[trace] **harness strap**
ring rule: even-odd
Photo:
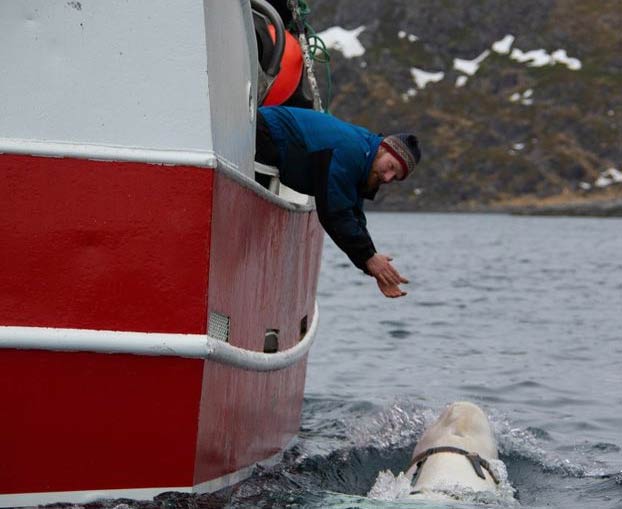
[[[495,484],[499,484],[499,481],[492,469],[489,462],[476,453],[472,453],[460,448],[451,446],[441,446],[430,448],[418,454],[413,460],[411,466],[416,465],[418,470],[423,465],[429,456],[440,453],[453,453],[465,456],[469,461],[478,476],[483,479],[486,479],[482,467],[488,471]]]

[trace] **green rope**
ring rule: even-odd
[[[309,49],[312,59],[319,64],[323,64],[325,68],[327,87],[327,94],[325,112],[329,113],[329,107],[332,96],[332,82],[330,64],[330,54],[323,40],[313,31],[312,27],[309,26],[310,32],[307,37],[309,44]]]
[[[298,12],[300,16],[304,19],[306,17],[310,14],[311,10],[306,1],[307,0],[298,0]]]
[[[310,14],[311,10],[306,1],[307,0],[298,0],[297,5],[297,14],[302,21],[307,39],[310,56],[313,61],[325,65],[327,86],[327,97],[325,102],[326,106],[323,111],[330,114],[329,109],[330,102],[332,98],[332,80],[330,66],[330,54],[323,40],[317,34],[311,25],[307,22],[306,18]]]

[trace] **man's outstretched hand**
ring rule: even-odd
[[[399,288],[399,285],[408,283],[407,279],[403,278],[390,262],[393,258],[377,253],[367,260],[366,265],[369,272],[376,280],[379,288],[386,297],[394,298],[406,295],[406,293]]]

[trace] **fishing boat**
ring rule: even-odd
[[[273,7],[260,0],[125,0],[95,1],[18,0],[0,3],[0,368],[0,507],[66,502],[81,503],[103,498],[149,499],[165,491],[209,493],[238,482],[251,473],[255,465],[277,461],[299,430],[308,352],[318,324],[316,293],[323,234],[310,199],[279,186],[278,173],[254,164],[256,109],[278,79],[283,27],[273,28],[273,49],[258,54],[257,19],[279,26]],[[254,173],[268,175],[270,186],[259,185]]]

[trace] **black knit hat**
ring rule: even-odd
[[[421,157],[421,153],[418,145],[418,141],[415,135],[408,133],[398,133],[384,138],[381,144],[386,150],[399,160],[405,172],[404,179],[413,172],[416,165],[419,161]]]

